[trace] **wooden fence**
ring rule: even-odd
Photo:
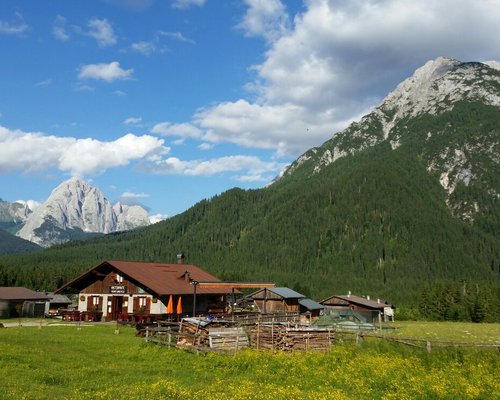
[[[377,334],[373,332],[361,332],[320,328],[299,327],[287,322],[257,323],[252,326],[248,325],[246,327],[232,321],[218,324],[211,326],[184,321],[179,325],[169,324],[168,326],[146,327],[144,335],[146,341],[173,347],[177,347],[199,351],[235,352],[243,348],[252,347],[258,350],[268,349],[282,351],[305,351],[316,350],[327,351],[334,343],[347,342],[352,342],[359,346],[366,340],[382,340],[422,349],[430,353],[435,349],[458,348],[497,348],[500,352],[500,341],[493,343],[464,342],[447,340],[411,338]]]
[[[370,339],[383,340],[404,345],[423,349],[430,353],[431,353],[433,349],[459,348],[497,348],[500,352],[500,341],[495,343],[469,342],[457,341],[449,340],[410,338],[394,336],[382,335],[374,333],[362,332],[338,331],[337,334],[339,338],[350,336],[350,340],[354,341],[358,346],[362,344],[365,338]]]
[[[237,313],[225,315],[225,319],[230,320],[236,322],[241,326],[252,326],[257,324],[272,323],[279,323],[300,324],[300,315],[298,311],[293,312],[289,312],[271,313],[266,314],[258,313]]]
[[[332,331],[328,330],[322,330],[306,328],[293,328],[277,324],[258,324],[251,331],[251,345],[258,350],[263,349],[267,349],[287,351],[329,350],[334,336]]]

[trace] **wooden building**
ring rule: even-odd
[[[66,295],[59,294],[55,294],[50,292],[44,292],[50,299],[46,304],[45,311],[45,316],[56,316],[60,315],[60,311],[70,309],[73,303]]]
[[[394,321],[394,312],[395,306],[379,299],[375,300],[371,300],[370,297],[363,297],[352,295],[350,292],[346,295],[334,295],[323,300],[319,303],[325,306],[325,313],[331,315],[336,314],[342,319],[355,320],[358,322],[362,322],[375,323],[381,321],[385,322]]]
[[[223,311],[226,303],[226,295],[231,293],[232,289],[224,288],[198,287],[198,282],[203,281],[219,282],[218,279],[195,265],[179,262],[175,264],[136,262],[107,260],[92,268],[75,279],[57,290],[55,294],[78,294],[78,319],[97,319],[101,316],[107,320],[140,320],[170,316],[177,317],[195,314],[204,314]]]
[[[22,287],[0,287],[0,317],[43,317],[45,312],[46,305],[50,298],[43,293],[38,292]]]
[[[306,317],[302,319],[308,324],[318,319],[323,312],[325,306],[312,300],[307,298],[299,299],[300,315]]]
[[[276,287],[274,288],[265,288],[253,293],[248,296],[253,302],[256,310],[265,314],[269,313],[292,312],[300,313],[300,307],[299,300],[303,299],[307,297],[291,289],[284,287]]]

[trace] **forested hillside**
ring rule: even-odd
[[[11,253],[28,253],[37,251],[42,249],[39,246],[33,243],[15,236],[8,232],[0,228],[0,255]]]
[[[397,303],[417,303],[424,288],[436,282],[466,281],[484,285],[500,283],[500,246],[496,238],[467,223],[453,217],[446,207],[443,190],[418,159],[403,148],[394,151],[382,144],[356,156],[345,157],[306,180],[285,180],[265,189],[252,191],[231,190],[208,201],[203,201],[179,216],[144,229],[94,240],[59,246],[31,256],[15,256],[0,258],[0,285],[20,284],[40,288],[51,289],[85,269],[105,259],[120,259],[154,261],[173,261],[176,253],[183,250],[190,262],[198,264],[223,279],[240,280],[271,280],[296,289],[317,299],[348,291],[385,297]]]
[[[435,84],[418,81],[420,94],[425,89],[433,110],[427,110],[427,103],[419,105],[420,114],[413,115],[415,103],[408,101],[406,114],[395,108],[400,98],[411,98],[412,86],[401,85],[381,107],[319,147],[310,150],[292,164],[283,177],[264,189],[247,191],[234,189],[198,204],[181,214],[161,223],[130,232],[58,246],[33,255],[0,257],[0,285],[23,285],[38,289],[53,289],[104,259],[115,259],[174,262],[176,253],[185,252],[189,263],[195,263],[224,280],[271,280],[282,286],[288,286],[317,300],[347,291],[387,299],[395,304],[415,307],[426,317],[477,320],[500,320],[500,134],[498,97],[500,73],[481,65],[460,64],[455,61],[439,60],[439,66],[448,63],[449,72],[437,79]],[[462,97],[458,96],[453,84],[465,91]],[[441,91],[440,87],[451,90],[450,95]]]

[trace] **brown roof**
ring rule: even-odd
[[[329,300],[335,299],[339,299],[350,303],[364,306],[368,308],[377,309],[382,309],[385,307],[393,307],[393,306],[382,300],[377,301],[358,296],[350,294],[346,295],[335,295],[321,301],[320,304],[330,304]]]
[[[57,290],[55,293],[59,293],[80,291],[95,281],[98,277],[99,273],[107,273],[113,269],[120,272],[125,276],[136,282],[158,296],[165,295],[181,295],[193,293],[193,286],[190,282],[199,281],[220,281],[219,279],[193,264],[175,264],[155,263],[128,261],[107,260],[91,269]],[[197,294],[222,294],[231,293],[231,289],[203,287],[201,286],[196,289]],[[188,278],[184,277],[188,272]]]
[[[49,297],[42,293],[38,292],[22,287],[0,287],[0,300],[49,300]]]

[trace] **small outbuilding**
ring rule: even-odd
[[[50,299],[45,293],[38,292],[22,287],[0,287],[0,317],[12,318],[17,317],[44,317],[46,305]]]
[[[299,299],[300,312],[301,316],[303,315],[307,317],[306,320],[310,323],[318,319],[322,314],[325,307],[321,304],[313,300],[307,298]]]
[[[60,315],[62,311],[72,308],[73,302],[68,296],[61,294],[57,294],[49,292],[44,293],[51,299],[46,303],[45,314],[47,316],[56,316]]]
[[[350,292],[346,295],[334,295],[319,302],[325,306],[325,314],[339,318],[337,319],[349,320],[361,323],[370,323],[394,321],[394,312],[395,306],[385,301],[379,299],[375,300],[371,300],[369,296],[364,297],[353,295]]]
[[[324,306],[308,298],[304,295],[286,287],[278,287],[274,288],[265,288],[251,294],[245,298],[253,301],[254,309],[263,314],[282,313],[297,313],[305,317],[303,321],[309,323],[319,317],[323,310]]]
[[[299,300],[307,298],[306,296],[286,287],[277,287],[273,288],[265,288],[257,291],[246,297],[252,299],[256,310],[265,314],[269,313],[290,312],[300,312],[300,307]]]

